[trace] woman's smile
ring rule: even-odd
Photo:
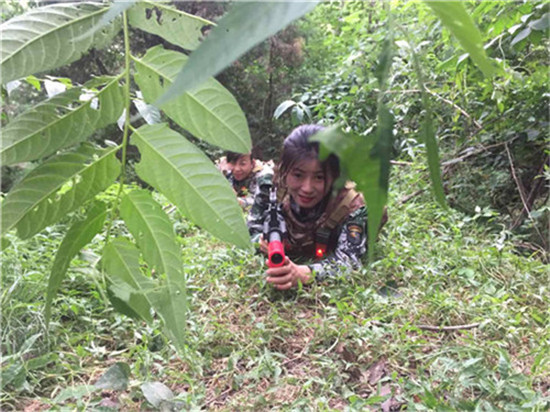
[[[315,207],[321,201],[325,195],[326,179],[323,169],[319,160],[315,159],[299,161],[290,171],[286,178],[286,182],[289,194],[300,207],[307,208]]]

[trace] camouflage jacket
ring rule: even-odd
[[[358,269],[361,265],[361,258],[366,250],[366,227],[367,217],[366,206],[361,206],[343,218],[341,222],[332,230],[331,237],[334,241],[329,244],[326,257],[320,260],[311,261],[311,256],[299,252],[293,256],[293,245],[287,242],[292,241],[293,235],[289,233],[286,240],[288,248],[287,253],[295,263],[307,264],[314,274],[317,280],[321,280],[331,276],[337,276],[350,269]],[[250,234],[253,242],[258,242],[263,232],[264,222],[269,205],[269,194],[272,184],[272,174],[262,174],[258,179],[254,202],[247,221]],[[291,220],[301,222],[306,226],[311,226],[311,230],[314,231],[314,224],[323,215],[327,202],[322,202],[313,209],[301,210],[297,204],[290,200],[289,207],[283,207],[283,214],[288,228]],[[292,218],[284,213],[293,213]]]

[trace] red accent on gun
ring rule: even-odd
[[[268,267],[279,267],[284,265],[285,257],[284,244],[279,240],[269,242],[268,247]]]

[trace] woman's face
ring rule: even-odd
[[[322,200],[326,193],[325,189],[330,186],[328,180],[323,171],[320,161],[316,159],[311,159],[298,162],[290,170],[286,177],[286,184],[290,195],[299,206],[305,208],[311,208],[315,206]]]

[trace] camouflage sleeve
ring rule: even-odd
[[[238,202],[245,212],[249,212],[254,204],[256,193],[258,189],[258,179],[260,175],[256,174],[252,179],[247,190],[246,195],[238,198]]]
[[[349,270],[357,269],[361,267],[361,258],[364,254],[366,250],[366,226],[367,216],[365,207],[361,207],[350,215],[348,217],[340,227],[337,244],[334,253],[329,256],[320,262],[309,265],[317,280],[322,280],[330,277],[334,277],[342,274]]]
[[[247,218],[247,223],[252,242],[258,242],[260,237],[263,232],[263,226],[267,210],[269,206],[269,194],[272,184],[272,174],[269,173],[258,176],[256,189],[254,194],[252,206]]]

